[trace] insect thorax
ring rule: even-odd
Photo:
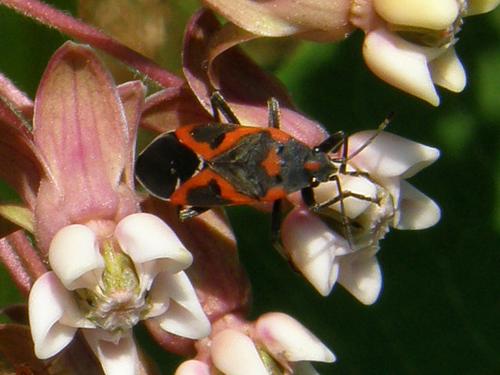
[[[239,141],[237,145],[210,161],[209,166],[221,176],[228,181],[241,193],[256,199],[264,197],[271,188],[282,188],[284,195],[300,190],[305,187],[310,186],[314,179],[327,180],[334,168],[325,153],[315,153],[306,145],[294,139],[284,142],[280,142],[272,138],[270,133],[264,131],[246,136]]]

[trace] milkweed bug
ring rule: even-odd
[[[373,136],[353,153],[348,155],[347,139],[343,131],[336,132],[315,147],[310,147],[280,129],[280,113],[278,101],[272,97],[268,102],[268,127],[243,126],[218,91],[211,96],[214,122],[184,126],[159,136],[139,154],[135,166],[136,178],[150,194],[160,199],[169,201],[179,207],[179,218],[185,220],[216,206],[244,205],[262,202],[273,203],[272,224],[273,241],[278,245],[281,222],[281,201],[290,194],[300,190],[305,204],[317,211],[339,201],[344,228],[349,225],[343,202],[347,196],[374,202],[373,198],[341,189],[339,174],[361,176],[362,172],[350,172],[346,170],[347,160],[361,152],[389,122],[389,117],[384,121]],[[326,202],[316,203],[313,188],[326,181],[336,181],[339,193]],[[329,153],[338,151],[342,148],[341,157],[331,158]],[[347,233],[349,241],[351,235]]]

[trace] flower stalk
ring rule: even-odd
[[[173,87],[182,85],[182,80],[162,68],[149,59],[122,44],[91,26],[68,15],[38,0],[0,0],[0,3],[26,16],[44,24],[52,27],[82,42],[87,43],[94,47],[103,51],[132,67],[136,69],[147,77],[164,87]]]

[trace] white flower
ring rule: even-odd
[[[29,314],[31,330],[37,357],[45,359],[55,355],[70,343],[77,330],[81,329],[90,346],[100,361],[106,374],[136,374],[138,356],[131,329],[141,319],[156,319],[164,330],[180,336],[195,339],[207,336],[210,331],[210,324],[198,301],[191,283],[183,270],[191,264],[192,256],[183,246],[171,229],[157,217],[146,213],[136,213],[128,216],[121,220],[107,236],[97,235],[101,223],[85,225],[77,224],[66,226],[57,233],[50,244],[49,261],[53,270],[41,276],[34,284],[29,297]]]
[[[210,358],[216,369],[227,375],[265,375],[278,373],[299,375],[318,374],[308,361],[335,362],[335,355],[316,337],[296,320],[284,313],[269,313],[262,316],[246,331],[241,329],[227,328],[215,334],[210,343]],[[190,361],[179,368],[175,375],[191,375],[204,374],[202,364]]]
[[[380,292],[382,284],[381,271],[375,256],[379,248],[379,242],[392,227],[400,229],[422,229],[432,226],[440,219],[440,208],[429,198],[405,181],[438,158],[439,153],[437,149],[413,142],[383,131],[364,149],[348,161],[347,171],[356,175],[338,174],[343,195],[348,195],[343,199],[344,213],[338,201],[321,211],[319,215],[304,207],[296,207],[286,218],[282,227],[282,239],[284,247],[293,263],[322,295],[328,295],[337,281],[364,304],[371,304],[375,302]],[[339,195],[337,183],[333,181],[321,184],[315,191],[316,200],[321,203]],[[356,150],[373,136],[373,130],[355,134],[349,138],[349,150]],[[357,196],[348,196],[354,192]]]
[[[454,92],[459,92],[464,89],[466,82],[465,70],[455,53],[454,45],[457,40],[456,35],[460,30],[463,17],[489,11],[498,6],[499,0],[476,1],[452,0],[355,0],[351,12],[351,22],[365,31],[366,35],[363,46],[363,53],[366,63],[374,73],[387,82],[436,106],[439,104],[439,98],[433,84],[436,84]]]
[[[182,363],[177,369],[174,375],[210,375],[210,370],[209,366],[205,363],[201,361],[197,360],[189,360]]]

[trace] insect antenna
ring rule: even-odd
[[[351,154],[346,158],[346,162],[354,157],[364,150],[367,146],[371,144],[376,137],[387,127],[394,117],[394,112],[390,112],[386,117],[379,125],[374,133],[359,147]],[[347,144],[347,139],[346,142]]]

